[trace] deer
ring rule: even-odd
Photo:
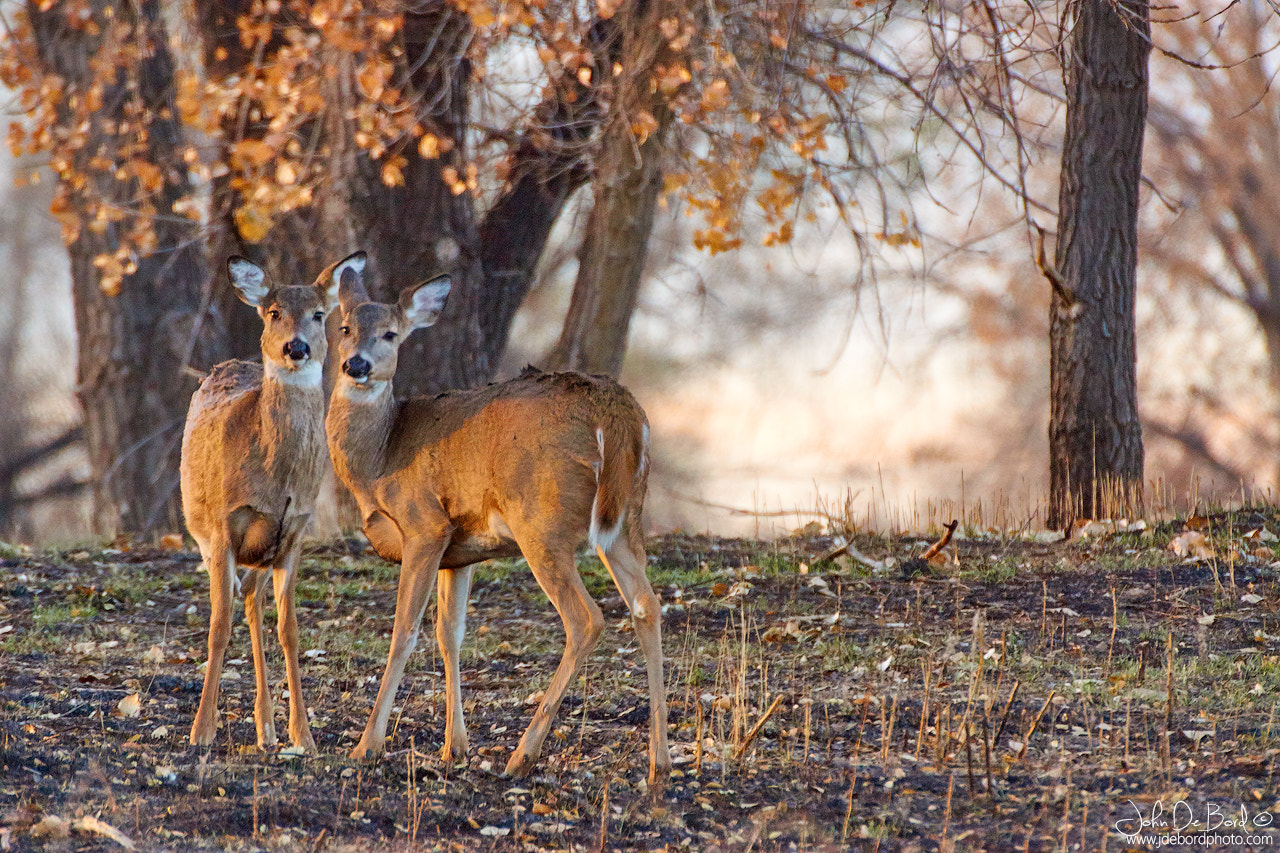
[[[646,415],[631,393],[609,377],[528,371],[518,378],[481,388],[397,401],[392,391],[400,345],[415,331],[436,323],[452,284],[447,274],[405,289],[393,305],[369,300],[362,262],[344,267],[339,290],[338,366],[325,428],[336,475],[355,497],[370,546],[384,559],[401,565],[388,660],[368,722],[350,757],[368,762],[384,754],[387,723],[434,584],[437,588],[436,635],[445,669],[446,715],[441,760],[465,757],[468,745],[460,685],[460,655],[474,565],[483,560],[522,556],[561,618],[566,637],[565,650],[528,727],[504,768],[506,777],[525,777],[532,769],[568,686],[601,635],[605,619],[578,572],[574,555],[584,541],[595,549],[626,603],[646,664],[649,699],[649,783],[662,786],[670,772],[659,602],[648,579],[641,516],[647,486],[649,427]]]
[[[217,730],[220,682],[231,631],[233,598],[242,589],[236,566],[247,568],[244,585],[245,618],[250,630],[256,685],[254,712],[257,746],[264,749],[277,743],[262,635],[263,608],[268,574],[272,577],[277,611],[277,631],[285,662],[289,699],[288,733],[291,744],[310,754],[317,751],[308,720],[298,659],[298,637],[294,598],[302,535],[311,518],[325,471],[323,366],[327,355],[326,318],[335,306],[342,271],[354,262],[350,257],[328,267],[312,285],[270,286],[261,267],[242,257],[231,257],[226,268],[238,298],[257,310],[262,320],[261,363],[233,359],[217,365],[203,378],[190,403],[181,446],[180,483],[185,524],[198,546],[209,579],[210,609],[207,664],[200,701],[189,738],[195,746],[211,746]]]

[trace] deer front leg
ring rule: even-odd
[[[387,664],[369,720],[360,740],[351,753],[353,760],[373,760],[385,752],[385,734],[393,703],[410,653],[415,647],[423,613],[446,543],[445,536],[406,540],[397,595],[395,618]]]
[[[225,542],[215,542],[202,551],[210,582],[210,623],[208,639],[208,656],[201,698],[191,731],[190,740],[193,745],[209,746],[215,738],[218,719],[218,701],[223,660],[230,636],[235,563],[234,556]]]
[[[473,568],[469,567],[442,571],[437,581],[437,615],[436,634],[445,668],[446,694],[446,720],[444,740],[441,757],[444,761],[463,757],[467,750],[468,742],[463,712],[460,683],[460,649],[465,633],[466,613]]]
[[[260,569],[254,569],[249,572],[245,594],[245,617],[250,630],[252,653],[255,673],[256,693],[254,711],[257,745],[264,749],[277,743],[273,715],[273,704],[262,636],[264,596],[267,588],[267,573]]]
[[[274,591],[277,609],[277,630],[284,658],[289,692],[289,735],[291,744],[302,748],[308,753],[315,753],[317,749],[309,727],[307,708],[303,692],[299,660],[299,648],[295,600],[295,589],[299,556],[298,544],[296,538],[273,571]]]

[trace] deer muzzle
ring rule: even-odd
[[[288,358],[296,362],[305,360],[310,357],[310,347],[306,342],[298,338],[294,338],[283,345],[283,354]]]
[[[343,364],[342,368],[344,373],[357,382],[361,382],[368,379],[372,366],[368,360],[358,354],[350,357]]]

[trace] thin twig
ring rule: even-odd
[[[921,559],[928,560],[935,556],[950,543],[953,535],[958,526],[958,520],[952,520],[949,524],[944,525],[945,531],[944,535],[921,555]]]
[[[735,759],[741,759],[757,735],[783,699],[784,694],[779,694],[757,722],[746,735],[735,754]]]
[[[1036,730],[1044,714],[1055,695],[1056,691],[1051,690],[1040,710],[1034,719],[1031,726],[1026,735],[1023,743],[1018,755],[1019,760],[1025,755],[1030,739]]]

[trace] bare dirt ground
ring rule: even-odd
[[[254,748],[252,667],[244,625],[233,636],[219,741],[207,751],[186,744],[200,692],[208,587],[195,554],[151,549],[5,550],[0,589],[0,849],[67,850],[598,850],[1024,850],[1277,849],[1276,703],[1280,682],[1275,548],[1280,516],[1270,509],[1202,518],[1122,534],[1102,528],[1069,542],[1043,543],[972,532],[921,567],[925,537],[857,537],[854,544],[874,567],[844,555],[817,562],[839,542],[819,531],[771,543],[673,535],[650,542],[651,574],[666,603],[664,630],[675,775],[660,793],[645,785],[648,705],[642,668],[622,602],[597,564],[582,564],[610,624],[562,708],[543,760],[530,778],[509,781],[499,775],[560,655],[563,634],[553,611],[520,563],[485,568],[475,582],[463,670],[471,752],[465,762],[441,762],[442,679],[428,626],[401,689],[385,760],[370,766],[347,760],[376,693],[392,621],[396,572],[345,541],[310,552],[300,587],[304,675],[319,757]],[[1145,819],[1150,837],[1128,840]]]

